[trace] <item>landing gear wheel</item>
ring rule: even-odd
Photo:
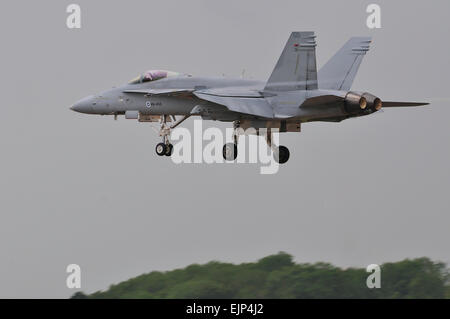
[[[166,150],[165,155],[167,156],[171,156],[173,152],[173,145],[171,144],[167,144],[166,146]]]
[[[155,150],[157,154],[157,155],[161,156],[166,155],[167,149],[167,147],[165,143],[158,143],[156,146]]]
[[[234,143],[228,143],[223,146],[223,158],[228,161],[232,161],[236,159],[237,157],[238,150],[237,149],[237,145]]]
[[[287,147],[283,146],[280,146],[277,148],[277,152],[274,154],[274,158],[279,164],[283,164],[287,162],[289,158],[290,154],[290,153]],[[278,157],[277,155],[278,153]]]

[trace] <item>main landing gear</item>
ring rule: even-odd
[[[180,120],[176,120],[175,116],[171,116],[170,120],[174,122],[170,127],[167,123],[169,119],[167,115],[162,115],[160,121],[161,126],[160,129],[159,134],[162,138],[162,142],[157,144],[155,148],[157,155],[162,156],[171,156],[173,152],[173,145],[171,144],[169,139],[171,130],[180,124],[190,116],[183,116]]]
[[[273,151],[275,162],[276,160],[279,164],[283,164],[285,163],[289,160],[290,154],[289,149],[286,147],[281,145],[277,147],[272,142],[272,133],[270,128],[268,128],[266,134],[266,140],[267,144]]]
[[[273,145],[272,140],[272,133],[270,128],[267,128],[265,136],[267,144],[273,151],[275,161],[280,164],[284,164],[289,160],[290,154],[289,149],[283,145],[277,146]],[[223,158],[228,161],[233,161],[237,158],[238,150],[237,146],[240,129],[238,122],[235,122],[233,135],[234,143],[228,143],[223,146]]]
[[[232,161],[236,159],[237,157],[238,150],[237,147],[237,143],[228,143],[223,146],[223,158],[228,161]]]

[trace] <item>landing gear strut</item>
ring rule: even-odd
[[[282,164],[286,163],[289,159],[290,153],[288,148],[284,146],[280,145],[278,147],[272,144],[272,133],[270,128],[268,128],[266,134],[266,141],[268,146],[273,150],[274,156],[275,161],[279,163],[280,164]]]
[[[223,146],[223,158],[227,161],[233,161],[237,158],[238,152],[237,143],[238,145],[239,131],[240,127],[239,125],[239,121],[235,121],[233,124],[234,128],[233,134],[233,138],[234,142],[232,143],[228,143]]]
[[[171,130],[180,124],[190,116],[185,116],[177,121],[175,116],[171,116],[171,119],[174,123],[170,126],[167,124],[168,120],[168,115],[162,115],[160,121],[161,126],[160,129],[159,134],[162,138],[162,142],[157,144],[155,150],[158,156],[171,156],[173,152],[173,145],[171,144],[169,139]]]

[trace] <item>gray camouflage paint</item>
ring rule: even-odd
[[[315,50],[316,44],[314,32],[292,32],[278,61],[267,83],[253,80],[200,77],[181,74],[143,83],[130,83],[80,100],[70,108],[75,111],[91,114],[111,115],[134,114],[153,115],[197,115],[203,118],[222,121],[255,120],[292,122],[327,121],[338,122],[346,118],[367,115],[380,110],[370,105],[366,107],[366,100],[374,100],[376,96],[363,92],[355,92],[357,98],[365,96],[364,106],[354,108],[355,101],[351,101],[347,98],[352,84],[364,56],[367,52],[371,41],[370,37],[353,37],[324,65],[317,76]],[[385,102],[384,106],[415,106],[427,103],[402,102],[398,105],[394,102]],[[355,102],[362,104],[361,100]]]

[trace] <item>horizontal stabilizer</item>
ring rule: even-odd
[[[382,103],[382,107],[415,107],[420,106],[429,105],[429,103],[423,102],[397,102],[383,101]]]
[[[305,101],[299,106],[303,108],[308,107],[312,107],[336,103],[343,101],[343,98],[339,96],[333,95],[320,95],[318,96],[312,97],[305,100]]]

